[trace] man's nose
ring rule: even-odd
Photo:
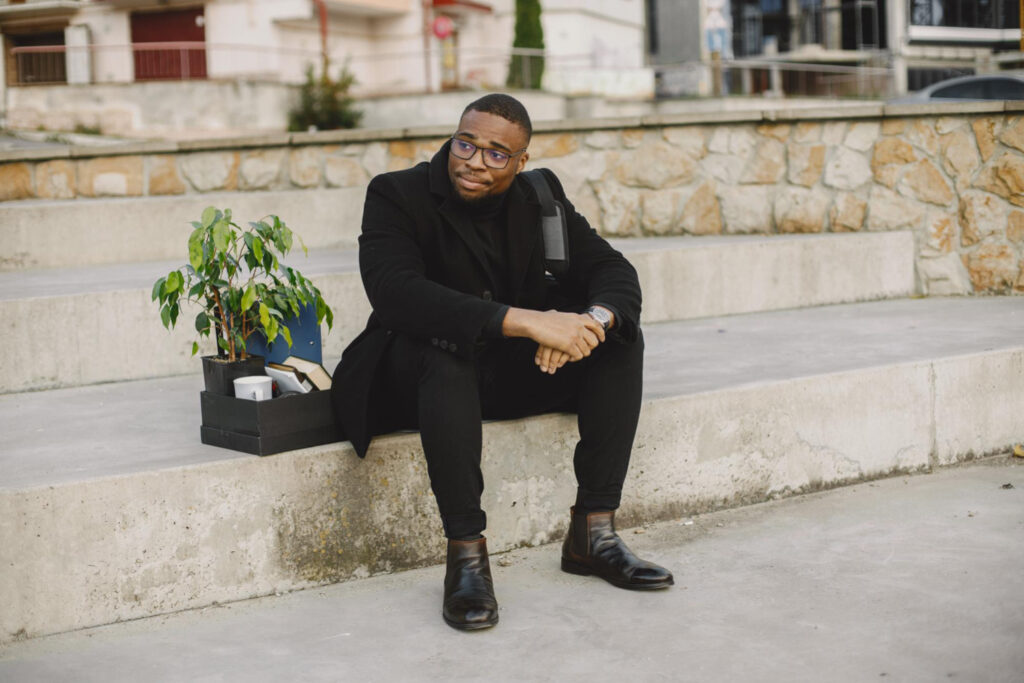
[[[478,169],[486,167],[483,160],[483,150],[478,147],[467,161],[466,159],[466,164]]]

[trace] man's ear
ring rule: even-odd
[[[517,174],[523,171],[529,156],[528,152],[524,152],[519,158],[518,162],[518,166],[516,172]]]

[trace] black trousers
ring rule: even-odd
[[[486,528],[486,516],[480,505],[484,483],[480,468],[483,419],[510,419],[548,412],[576,412],[580,437],[573,460],[578,485],[576,508],[590,510],[613,510],[618,507],[638,421],[642,394],[643,338],[630,344],[609,338],[583,360],[565,365],[553,375],[542,373],[534,363],[537,343],[521,338],[491,341],[474,360],[459,359],[453,353],[397,333],[379,368],[371,396],[371,414],[380,417],[372,427],[375,435],[402,429],[419,429],[431,484],[448,538],[472,537]]]

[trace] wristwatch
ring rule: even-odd
[[[606,309],[596,306],[592,306],[585,311],[589,315],[602,325],[602,326],[606,332],[609,328],[612,321],[612,316]]]

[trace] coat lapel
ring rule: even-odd
[[[480,250],[478,240],[474,239],[472,222],[460,208],[452,195],[451,183],[447,171],[447,160],[451,142],[449,140],[430,161],[430,191],[442,199],[438,209],[440,215],[463,241],[476,260],[481,269],[486,270],[484,254]]]
[[[508,269],[510,290],[515,296],[518,304],[524,280],[528,271],[531,259],[540,242],[540,205],[533,194],[525,192],[526,181],[517,177],[510,189],[507,205],[508,223]]]

